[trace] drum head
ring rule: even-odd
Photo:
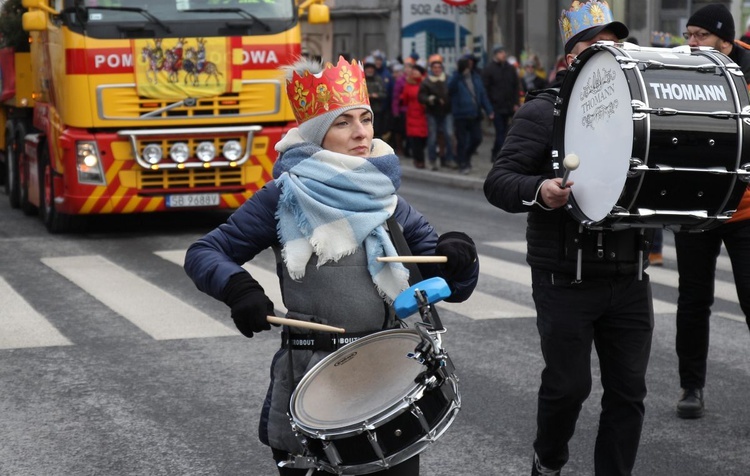
[[[570,173],[569,180],[575,182],[572,188],[573,200],[587,218],[595,222],[601,221],[610,213],[620,197],[627,177],[633,145],[633,126],[631,97],[627,79],[615,57],[608,49],[602,49],[589,56],[575,77],[568,101],[564,125],[564,155],[575,154],[580,158],[580,166]]]
[[[323,359],[305,375],[292,396],[290,411],[297,424],[306,429],[324,430],[344,429],[353,425],[360,426],[364,422],[372,423],[395,407],[399,407],[406,396],[412,394],[418,387],[414,380],[426,367],[406,355],[414,350],[421,340],[416,332],[408,330],[391,330],[377,333],[355,341]]]

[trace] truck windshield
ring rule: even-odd
[[[62,13],[62,21],[73,29],[84,31],[90,36],[102,38],[130,37],[215,35],[238,34],[268,34],[282,31],[288,28],[297,20],[294,0],[144,0],[136,3],[128,0],[64,0],[64,9]]]

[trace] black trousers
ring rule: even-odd
[[[650,284],[646,273],[640,282],[636,276],[624,276],[572,283],[572,276],[554,276],[548,272],[532,270],[533,296],[538,314],[537,323],[545,365],[538,396],[537,431],[534,448],[542,464],[547,468],[561,469],[569,458],[568,443],[573,435],[581,407],[591,392],[591,351],[593,342],[599,358],[603,393],[599,426],[595,447],[595,474],[603,476],[630,475],[635,462],[645,411],[643,400],[647,394],[645,376],[650,353],[653,328],[653,310]]]
[[[374,472],[368,474],[387,476],[419,476],[419,453],[417,455],[387,470]],[[302,469],[295,469],[279,468],[279,472],[280,476],[306,476],[308,470]],[[272,449],[274,459],[278,462],[287,459],[288,454],[284,451]],[[312,476],[324,476],[332,474],[326,472],[314,471]]]
[[[723,224],[717,228],[700,233],[675,233],[675,242],[677,254],[679,278],[679,291],[676,327],[676,351],[678,356],[680,383],[683,388],[703,388],[706,380],[706,367],[709,344],[709,319],[714,298],[714,287],[716,263],[723,241],[730,258],[740,306],[750,328],[750,219],[741,222]]]

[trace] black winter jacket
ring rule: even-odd
[[[426,113],[438,117],[443,117],[451,113],[451,101],[447,85],[448,79],[444,72],[439,80],[432,76],[428,76],[421,82],[418,94],[418,101],[425,106]]]
[[[482,71],[482,79],[484,87],[493,106],[494,112],[497,114],[509,115],[513,114],[515,106],[519,105],[521,87],[520,85],[519,74],[515,67],[506,62],[500,63],[491,60]]]
[[[556,91],[542,90],[530,94],[523,106],[516,113],[498,158],[489,173],[484,184],[484,192],[490,203],[510,213],[528,212],[527,225],[527,262],[534,269],[575,276],[576,271],[577,239],[584,240],[582,277],[601,277],[637,273],[638,250],[648,250],[648,243],[640,237],[638,230],[608,231],[598,232],[585,229],[579,236],[579,223],[563,208],[550,210],[543,204],[536,203],[539,188],[544,181],[555,177],[552,165],[551,153],[553,146],[553,114]],[[560,85],[565,74],[560,78],[554,85]]]

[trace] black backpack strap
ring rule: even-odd
[[[400,256],[410,256],[411,252],[406,241],[400,226],[393,215],[386,220],[386,222],[391,239],[397,251]],[[409,284],[412,285],[418,282],[422,281],[422,275],[416,263],[404,263],[404,265],[409,271]]]

